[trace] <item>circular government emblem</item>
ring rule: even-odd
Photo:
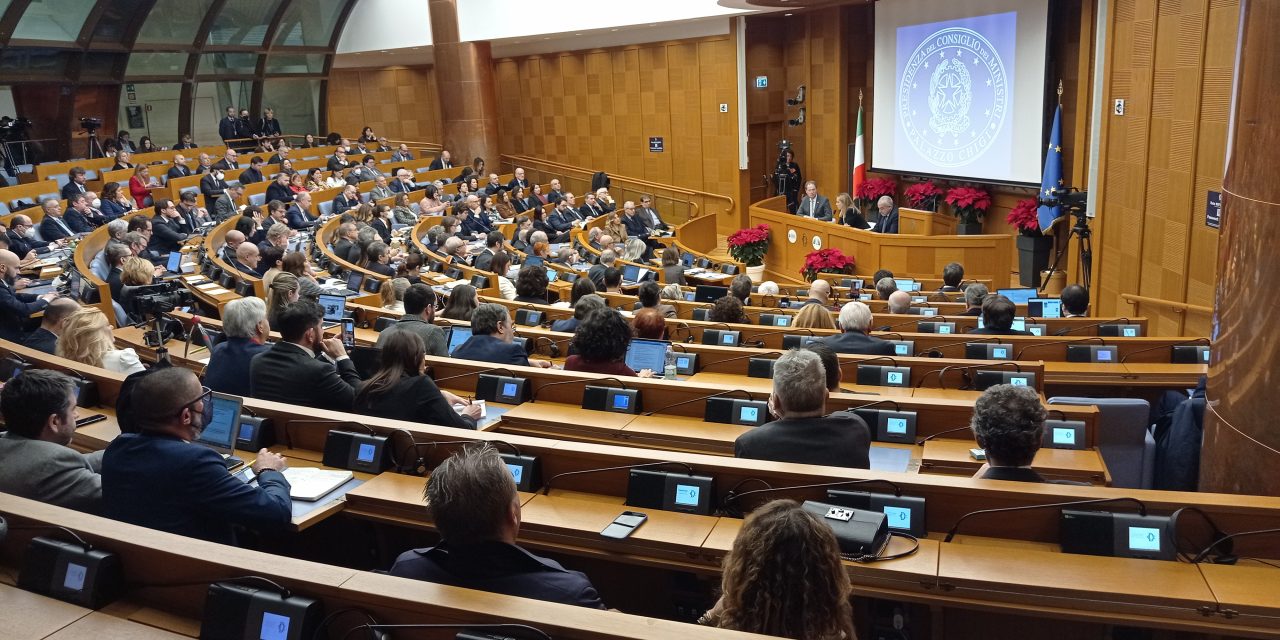
[[[998,52],[984,36],[970,28],[948,27],[934,32],[919,43],[904,66],[897,94],[898,118],[911,145],[919,153],[934,164],[949,167],[964,166],[980,158],[991,146],[1006,123],[1010,98],[1006,66]]]
[[[793,229],[789,229],[787,235],[788,242],[793,244],[797,242],[797,232]]]
[[[822,240],[820,236],[816,235],[812,237],[811,244],[814,251],[822,249]]]

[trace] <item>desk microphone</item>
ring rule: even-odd
[[[1018,373],[1022,372],[1020,364],[1013,361],[996,361],[979,364],[962,366],[956,365],[951,365],[943,367],[927,373],[922,378],[921,383],[917,384],[918,389],[923,382],[923,379],[931,373],[937,372],[939,379],[939,389],[946,389],[945,384],[945,376],[947,372],[952,370],[961,372],[964,380],[961,390],[968,389],[972,384],[967,372],[971,370],[991,367],[1014,366]]]
[[[569,342],[573,340],[572,336],[558,340],[556,340],[548,336],[534,336],[535,351],[541,340],[542,341],[547,341],[549,348],[548,352],[551,357],[559,357],[560,353],[560,344]]]
[[[864,359],[848,360],[838,363],[841,368],[850,364],[859,365],[865,364],[879,360],[888,360],[895,367],[899,366],[895,358],[888,356],[875,356],[875,357]]]
[[[1089,337],[1070,341],[1062,341],[1044,342],[1027,345],[1017,352],[1015,359],[1021,361],[1024,353],[1028,350],[1035,348],[1046,346],[1078,344],[1089,342],[1096,342],[1104,346],[1106,343],[1102,338],[1096,337]]]
[[[884,332],[899,327],[911,325],[919,323],[922,316],[914,316],[912,320],[879,327],[874,330],[877,332]]]
[[[916,446],[922,446],[927,442],[940,436],[967,430],[971,430],[971,426],[967,424],[960,427],[950,428],[918,440],[917,439]]]
[[[542,385],[534,389],[531,395],[530,402],[536,402],[539,393],[544,389],[548,387],[569,384],[575,384],[590,385],[602,381],[612,381],[618,384],[623,390],[629,390],[632,388],[616,377],[608,376],[609,377],[589,378],[551,382]]]
[[[775,493],[792,490],[835,487],[866,484],[882,484],[891,488],[895,497],[900,497],[902,493],[900,486],[892,481],[876,478],[860,479],[782,487],[761,489],[737,493],[733,490],[728,491],[721,504],[721,508],[724,512],[734,514],[741,517],[739,512],[732,508],[733,503],[747,496],[755,494]]]
[[[861,409],[869,408],[877,405],[886,404],[892,404],[895,411],[901,411],[899,404],[896,400],[886,399],[875,401],[854,407],[850,407],[844,410],[852,412]]]
[[[1195,555],[1192,560],[1193,563],[1200,563],[1211,553],[1225,542],[1229,542],[1239,538],[1260,535],[1280,534],[1280,528],[1266,529],[1241,532],[1222,536],[1217,539],[1211,544]]]
[[[685,343],[693,343],[694,341],[692,330],[689,324],[685,322],[679,322],[675,323],[677,328],[684,330],[685,334]]]
[[[655,410],[644,412],[642,416],[651,416],[655,414],[661,413],[669,409],[713,398],[720,397],[732,394],[744,394],[748,401],[755,400],[750,392],[739,389],[732,389],[696,397],[667,405]]]
[[[1114,318],[1106,321],[1084,325],[1072,328],[1067,328],[1061,329],[1054,333],[1055,336],[1062,336],[1074,333],[1078,331],[1110,324],[1127,324],[1131,322],[1129,318]]]
[[[711,363],[702,365],[698,371],[705,371],[717,365],[746,359],[757,358],[764,358],[770,356],[781,357],[782,353],[777,351],[770,351],[761,353],[751,353],[744,355],[728,358]]]
[[[1211,346],[1211,341],[1207,338],[1197,338],[1193,339],[1147,348],[1130,352],[1120,359],[1119,362],[1123,363],[1127,361],[1129,357],[1137,354],[1184,345],[1193,344],[1203,344],[1207,346]]]
[[[1145,503],[1135,498],[1129,497],[1119,497],[1115,498],[1107,498],[1021,506],[980,510],[967,513],[959,518],[944,539],[944,543],[950,543],[958,532],[962,523],[971,517],[995,513],[1056,508],[1085,505],[1125,502],[1136,504],[1142,517],[1147,515]]]
[[[922,357],[941,358],[943,355],[941,350],[946,348],[973,343],[999,343],[1000,337],[988,337],[986,338],[974,338],[958,342],[949,343],[930,348],[925,351],[917,353],[917,357]]]
[[[552,487],[552,483],[557,479],[567,476],[602,472],[656,467],[666,465],[676,465],[684,468],[687,473],[692,476],[694,472],[693,468],[686,463],[673,461],[659,461],[654,462],[629,465],[564,472],[553,476],[545,482],[542,491],[543,495],[547,495]]]
[[[510,377],[516,377],[514,373],[508,369],[500,367],[494,367],[471,372],[467,372],[441,378],[433,379],[438,386],[440,382],[471,376],[477,376],[488,373],[499,372],[503,373]]]
[[[788,328],[786,329],[755,333],[751,336],[756,339],[749,344],[757,348],[765,348],[765,342],[762,338],[775,335],[804,332],[811,336],[815,335],[812,331],[806,328]],[[741,346],[749,346],[745,344]]]

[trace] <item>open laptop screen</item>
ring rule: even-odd
[[[447,349],[451,356],[457,347],[466,342],[472,335],[472,331],[469,326],[461,325],[455,325],[452,328]]]
[[[998,289],[997,293],[1004,296],[1010,300],[1015,304],[1027,304],[1031,298],[1035,297],[1037,290],[1034,288],[1011,288],[1009,289]]]
[[[166,268],[170,273],[181,273],[182,253],[179,251],[174,251],[169,254],[169,256]]]
[[[659,373],[663,372],[666,362],[666,351],[669,343],[667,341],[643,339],[633,339],[628,347],[625,360],[628,367],[637,372],[646,369]]]
[[[326,322],[337,323],[341,321],[345,313],[346,297],[324,294],[318,295],[318,301],[324,310],[323,320]]]
[[[364,274],[352,270],[347,276],[347,280],[346,287],[351,291],[360,292],[364,279]]]
[[[242,411],[242,400],[236,397],[222,394],[214,393],[211,398],[213,407],[212,418],[204,428],[196,442],[227,452],[233,449],[234,440]]]

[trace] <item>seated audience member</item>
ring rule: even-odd
[[[655,308],[643,308],[635,313],[633,320],[633,330],[636,338],[656,340],[662,340],[666,339],[665,317]]]
[[[740,300],[743,304],[748,306],[753,284],[748,276],[744,274],[739,274],[733,278],[728,288],[728,294]]]
[[[280,273],[267,288],[266,306],[268,323],[272,331],[279,331],[279,311],[289,304],[298,301],[300,296],[300,289],[297,277],[290,274]]]
[[[1046,412],[1036,391],[1032,388],[1001,384],[989,387],[975,402],[970,425],[978,445],[986,451],[986,463],[973,478],[1027,482],[1047,482],[1030,466],[1042,443]]]
[[[967,309],[959,314],[965,316],[980,316],[982,312],[982,306],[983,302],[988,295],[988,288],[984,285],[980,283],[972,283],[965,287],[964,292],[964,301]]]
[[[779,287],[774,281],[763,281],[758,288],[758,293],[763,296],[777,296],[779,293]]]
[[[379,294],[379,298],[383,309],[396,313],[404,314],[404,306],[403,302],[404,296],[410,285],[409,279],[403,277],[396,277],[380,289]]]
[[[822,306],[824,308],[829,308],[831,304],[830,296],[831,298],[832,289],[829,281],[822,279],[817,279],[812,282],[809,288],[809,297],[803,304],[808,305],[813,304]]]
[[[222,326],[225,338],[211,350],[207,367],[204,374],[204,382],[212,391],[240,396],[250,396],[250,363],[255,356],[268,350],[269,328],[266,305],[260,297],[246,297],[229,301],[222,311]]]
[[[431,287],[420,282],[407,287],[404,296],[404,314],[397,322],[381,332],[375,346],[381,349],[386,341],[395,333],[406,331],[416,334],[422,341],[425,354],[435,356],[447,356],[447,341],[444,331],[434,323],[437,295]]]
[[[607,304],[602,297],[595,295],[595,288],[589,279],[579,278],[574,284],[571,290],[570,303],[574,311],[573,317],[553,321],[550,327],[551,331],[570,333],[575,332],[580,324],[589,312],[597,308],[607,307]]]
[[[857,206],[855,206],[854,201],[847,193],[840,193],[836,199],[836,203],[834,214],[838,216],[836,220],[839,224],[843,224],[858,229],[867,230],[869,226],[864,216]]]
[[[969,333],[980,335],[1033,335],[1028,331],[1011,329],[1015,317],[1016,307],[1014,303],[1006,297],[1001,295],[989,295],[984,300],[981,307],[982,329],[976,329]]]
[[[1086,317],[1088,313],[1089,302],[1087,289],[1077,284],[1073,284],[1065,287],[1060,294],[1060,298],[1064,317]]]
[[[0,491],[52,505],[89,512],[98,512],[101,506],[102,491],[100,474],[103,452],[81,454],[69,446],[76,429],[77,386],[71,377],[51,370],[29,369],[5,384],[0,394],[0,409],[6,429],[0,436]]]
[[[55,241],[91,231],[90,229],[72,227],[69,220],[64,218],[60,201],[53,198],[46,198],[41,204],[44,216],[39,226],[40,237],[47,241]]]
[[[889,295],[888,302],[888,312],[891,314],[908,314],[911,307],[911,295],[904,291],[898,290]]]
[[[945,266],[942,273],[943,285],[940,290],[943,292],[957,292],[961,291],[960,285],[964,276],[964,270],[962,265],[956,262],[952,262]]]
[[[81,307],[76,301],[69,298],[54,298],[45,309],[39,327],[23,337],[22,345],[51,355],[55,354],[57,340],[62,331],[65,320]]]
[[[410,550],[401,554],[390,569],[391,575],[464,588],[593,608],[604,608],[598,594],[584,574],[567,570],[555,561],[538,557],[516,545],[521,519],[521,502],[511,473],[494,447],[485,445],[467,447],[447,459],[432,471],[426,483],[425,500],[430,515],[442,539],[437,546]]]
[[[617,310],[605,308],[592,311],[583,318],[576,330],[571,345],[572,354],[565,360],[564,369],[570,371],[580,371],[619,376],[653,377],[654,371],[647,369],[635,373],[624,361],[632,336],[631,328]]]
[[[170,199],[161,199],[155,204],[156,214],[152,220],[152,236],[149,243],[148,249],[159,255],[166,255],[174,251],[180,250],[188,235],[182,231],[180,217],[176,204]]]
[[[772,636],[818,640],[856,640],[852,616],[850,580],[843,565],[838,542],[830,526],[792,500],[782,499],[769,502],[751,512],[746,518],[722,564],[721,595],[715,606],[699,619],[699,623],[739,631]]]
[[[672,283],[682,285],[686,284],[686,280],[684,274],[684,267],[680,259],[680,252],[672,248],[662,252],[661,260],[663,271],[663,278],[666,283]],[[591,230],[596,231],[597,227]]]
[[[365,252],[364,258],[361,262],[361,266],[366,269],[375,273],[391,278],[395,276],[396,272],[390,261],[390,250],[388,245],[379,240],[369,244]]]
[[[452,354],[454,358],[504,364],[549,368],[552,364],[548,361],[528,358],[525,348],[512,341],[514,337],[514,326],[505,307],[495,303],[485,303],[475,308],[471,315],[472,336],[456,348]]]
[[[134,255],[123,259],[119,276],[120,290],[117,301],[133,323],[145,321],[145,315],[136,307],[136,300],[140,291],[136,288],[153,284],[155,269],[151,263]]]
[[[801,348],[812,352],[819,356],[826,374],[826,387],[829,392],[838,392],[843,373],[839,365],[839,360],[837,354],[822,342],[812,342]]]
[[[606,249],[601,252],[597,263],[588,270],[587,277],[592,280],[597,290],[602,290],[605,288],[604,277],[605,271],[616,267],[617,253],[612,249]]]
[[[470,322],[474,311],[477,307],[478,301],[476,290],[473,286],[468,284],[455,287],[451,292],[441,316],[447,319]]]
[[[795,328],[822,329],[836,329],[836,325],[829,310],[824,305],[812,304],[807,304],[801,308],[799,312],[792,319],[791,326]]]
[[[474,430],[481,413],[480,405],[469,402],[449,392],[440,390],[429,376],[425,375],[424,344],[419,334],[412,330],[387,331],[379,336],[379,369],[370,379],[357,386],[353,410],[357,413],[385,418]],[[454,405],[464,405],[461,414],[453,409]]]
[[[667,318],[675,318],[677,314],[676,308],[672,305],[660,303],[661,285],[653,281],[645,281],[639,287],[637,293],[637,297],[642,309],[647,309],[651,308],[656,310]]]
[[[126,374],[130,374],[145,370],[133,348],[118,350],[114,348],[114,337],[106,317],[97,307],[82,307],[69,315],[63,322],[63,329],[58,339],[55,355],[84,364]]]
[[[338,411],[350,411],[354,397],[354,389],[360,378],[339,337],[325,338],[323,332],[323,309],[318,303],[308,300],[300,300],[284,306],[277,315],[282,339],[265,352],[254,357],[250,366],[250,395],[256,398]],[[326,359],[317,359],[318,353],[323,353]]]
[[[532,304],[547,304],[547,288],[549,284],[545,266],[526,264],[518,273],[515,285],[516,295],[514,299],[517,302]]]
[[[11,219],[8,231],[4,234],[9,244],[9,249],[19,257],[20,261],[33,258],[40,254],[45,254],[66,244],[66,240],[36,240],[35,235],[35,225],[29,216],[20,213],[14,215]]]
[[[873,316],[868,306],[859,301],[850,301],[843,306],[839,314],[838,323],[842,334],[825,338],[821,341],[837,353],[871,355],[894,355],[894,347],[892,343],[867,335]]]
[[[505,300],[515,300],[517,296],[517,291],[516,286],[508,276],[510,270],[511,258],[510,254],[504,251],[500,251],[489,261],[489,268],[495,275],[495,279],[501,297]]]
[[[131,245],[125,244],[109,245],[106,250],[106,260],[108,268],[108,273],[104,279],[108,284],[112,299],[116,301],[122,301],[123,275],[124,263],[130,258],[135,257]],[[133,238],[140,241],[136,244],[145,245],[147,240],[138,238]],[[140,235],[135,233],[129,235],[136,236]]]
[[[473,265],[477,270],[490,271],[490,265],[494,256],[502,250],[503,243],[505,242],[505,236],[499,231],[492,231],[486,237],[484,250],[475,256],[473,261]]]
[[[874,288],[882,279],[887,278],[893,279],[895,277],[892,271],[885,269],[878,269],[873,275],[869,283]]]
[[[842,411],[826,417],[825,405],[829,392],[826,385],[826,372],[818,355],[810,351],[791,349],[776,361],[773,374],[773,390],[768,401],[770,413],[778,419],[745,432],[735,442],[735,457],[776,461],[867,469],[869,465],[870,434],[866,424],[858,416]]]
[[[717,299],[707,314],[706,318],[708,322],[719,323],[744,324],[750,324],[752,320],[745,314],[741,301],[737,298],[730,294]]]
[[[894,292],[899,291],[895,281],[892,277],[880,278],[875,283],[876,299],[887,301]]]
[[[286,532],[291,522],[290,485],[281,472],[287,467],[284,458],[264,448],[258,451],[252,467],[258,481],[249,484],[229,474],[222,455],[212,449],[193,443],[206,426],[205,420],[210,414],[211,391],[202,387],[195,374],[184,368],[170,366],[141,377],[130,392],[148,401],[133,403],[133,420],[141,432],[119,434],[105,449],[102,465],[102,483],[104,514],[114,519],[175,534],[226,544],[236,544],[236,525],[267,533]]]
[[[256,277],[261,277],[262,273],[258,271],[258,266],[260,262],[260,252],[257,246],[251,242],[247,241],[242,243],[236,248],[235,260],[230,264],[243,274]]]

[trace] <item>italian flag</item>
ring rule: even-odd
[[[860,105],[857,117],[856,130],[856,136],[854,154],[854,165],[852,171],[852,188],[851,195],[856,196],[858,188],[866,179],[866,168],[864,148],[863,109]]]

